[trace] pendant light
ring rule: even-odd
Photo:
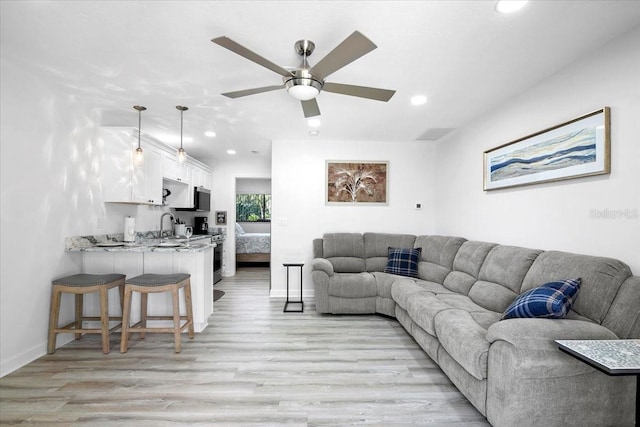
[[[178,163],[182,165],[185,163],[186,159],[186,152],[183,148],[183,115],[184,111],[188,110],[188,107],[179,105],[175,107],[180,111],[181,115],[181,124],[180,143],[180,147],[177,151],[177,157]]]
[[[133,108],[138,111],[139,118],[138,131],[138,145],[135,151],[134,158],[134,164],[137,166],[141,166],[144,162],[144,155],[143,150],[141,147],[141,112],[146,110],[146,107],[137,105],[133,106]]]

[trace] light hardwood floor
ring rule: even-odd
[[[119,354],[119,333],[111,336],[111,354],[102,355],[99,336],[86,336],[61,348],[0,379],[0,424],[163,426],[190,425],[241,426],[280,426],[413,425],[482,426],[489,425],[395,320],[380,316],[329,316],[316,314],[312,301],[305,302],[305,313],[282,313],[283,300],[268,298],[268,268],[239,269],[237,276],[220,281],[215,288],[227,292],[216,304],[208,328],[191,340],[184,336],[181,354],[174,354],[171,334],[152,334],[142,341],[134,334],[126,354]]]

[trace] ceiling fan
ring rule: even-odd
[[[359,32],[355,31],[316,64],[311,68],[306,60],[313,52],[315,45],[311,40],[299,40],[294,45],[296,52],[303,58],[300,66],[292,70],[285,69],[250,50],[225,36],[214,38],[213,42],[282,76],[283,84],[256,88],[224,93],[222,95],[232,98],[236,98],[286,88],[289,94],[301,101],[304,117],[311,117],[321,115],[315,98],[322,91],[387,102],[396,91],[376,88],[327,82],[324,80],[331,74],[378,47]]]

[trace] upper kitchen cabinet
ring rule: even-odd
[[[202,167],[196,164],[191,164],[191,182],[193,187],[202,187],[210,190],[212,185],[212,174],[209,170]]]
[[[141,142],[144,155],[144,162],[140,165],[135,165],[133,155],[137,146],[137,129],[118,127],[103,127],[100,131],[100,137],[103,150],[102,177],[103,197],[105,202],[162,205],[162,171],[163,151],[157,146],[151,143],[146,136]]]
[[[188,180],[177,182],[166,177],[166,173],[164,174],[165,178],[163,184],[171,193],[167,198],[169,206],[173,208],[184,209],[189,209],[194,208],[194,187],[201,187],[211,190],[211,181],[212,173],[205,165],[192,158],[188,158],[187,162],[184,165],[180,166],[186,173]]]
[[[175,153],[163,152],[163,178],[181,183],[188,184],[189,180],[189,170],[187,164],[180,164]]]

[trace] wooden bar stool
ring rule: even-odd
[[[189,338],[194,338],[194,330],[190,283],[190,274],[178,273],[180,274],[144,274],[127,280],[125,285],[124,296],[123,324],[121,334],[121,353],[127,353],[129,334],[136,332],[140,333],[140,338],[144,339],[146,333],[173,333],[175,352],[179,353],[181,349],[181,332],[187,327]],[[172,292],[173,315],[151,316],[147,314],[147,305],[148,293]],[[141,320],[135,324],[130,326],[132,292],[139,292],[141,296]],[[173,320],[173,327],[147,327],[147,320]],[[186,316],[180,316],[179,293],[180,288],[184,289]],[[181,320],[185,320],[184,324],[180,325]]]
[[[48,334],[48,353],[52,355],[55,351],[57,333],[74,333],[76,340],[80,339],[82,334],[89,333],[100,333],[102,337],[102,347],[104,355],[109,353],[109,334],[121,327],[122,317],[113,317],[108,314],[108,291],[115,287],[119,287],[120,304],[122,308],[125,279],[125,275],[121,274],[78,274],[64,277],[52,281],[52,293],[50,309],[50,316]],[[58,326],[61,297],[62,293],[70,293],[75,295],[75,320],[62,327]],[[84,295],[94,292],[98,292],[100,300],[100,316],[83,316]],[[100,321],[100,328],[83,328],[83,321]],[[109,321],[118,321],[117,325],[109,328]]]

